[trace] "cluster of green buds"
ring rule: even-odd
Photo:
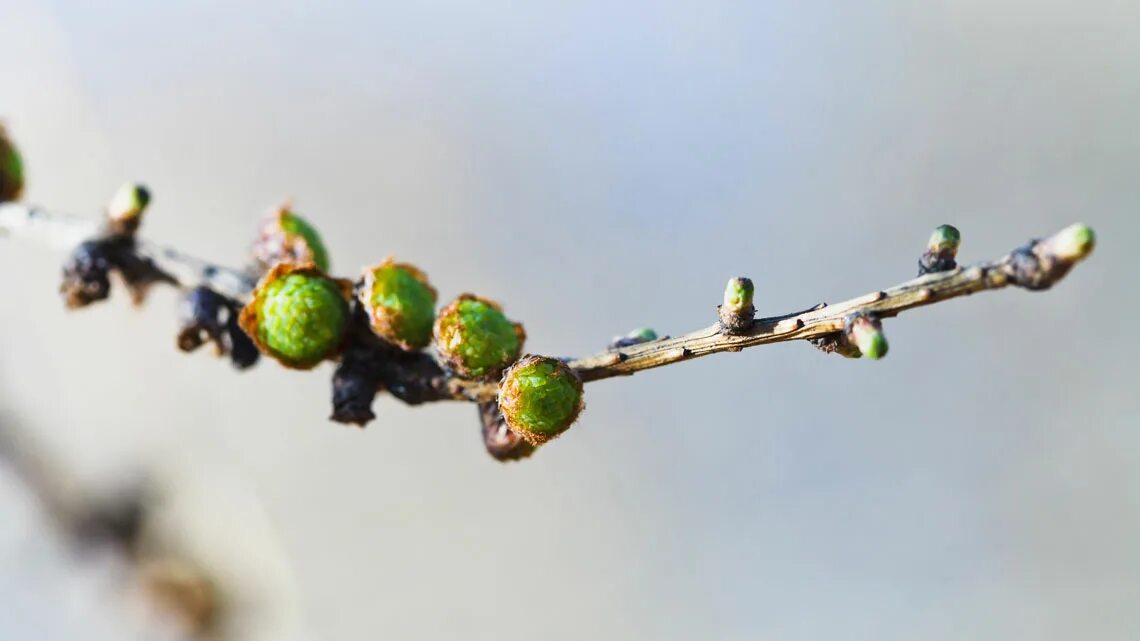
[[[290,203],[284,203],[268,212],[259,230],[259,234],[252,247],[252,253],[256,269],[261,272],[267,271],[279,263],[305,264],[310,263],[323,272],[328,272],[330,265],[328,253],[319,233],[313,225],[293,211]]]
[[[723,331],[729,334],[735,334],[746,330],[752,326],[755,313],[753,302],[754,294],[754,285],[750,278],[743,277],[736,277],[729,280],[726,286],[722,305],[718,306],[718,313]]]
[[[945,224],[936,228],[929,238],[926,250],[919,259],[919,275],[953,270],[957,266],[956,259],[961,242],[961,236],[958,228]]]
[[[17,148],[8,136],[4,127],[0,123],[0,202],[17,200],[21,197],[25,184],[25,177],[23,160]]]
[[[490,452],[502,460],[516,458],[567,430],[582,409],[582,383],[575,371],[559,360],[537,356],[521,358],[526,336],[522,325],[510,320],[496,302],[471,294],[462,294],[436,312],[437,292],[424,272],[412,265],[389,258],[364,270],[351,293],[347,282],[327,276],[328,257],[317,230],[283,205],[268,217],[254,246],[255,261],[267,269],[237,321],[261,351],[290,368],[309,369],[328,359],[353,357],[351,367],[342,362],[334,382],[334,416],[346,422],[362,423],[373,417],[368,407],[379,383],[375,369],[364,366],[370,358],[384,358],[383,351],[371,355],[357,328],[366,325],[379,344],[412,353],[434,343],[440,362],[459,378],[487,381],[499,380],[499,401],[484,412],[484,438]],[[628,338],[630,344],[657,338],[651,330],[643,330]]]

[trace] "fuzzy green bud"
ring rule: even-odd
[[[929,239],[927,247],[927,252],[938,254],[942,254],[950,258],[955,258],[959,249],[961,241],[960,231],[952,225],[944,224],[935,229]]]
[[[21,196],[25,185],[25,177],[23,160],[17,148],[7,135],[4,127],[0,124],[0,202],[19,200]]]
[[[953,226],[945,224],[936,228],[929,238],[926,250],[920,257],[918,262],[919,266],[918,275],[922,275],[950,271],[957,267],[956,258],[961,242],[961,236],[959,230]]]
[[[330,266],[328,253],[320,235],[316,228],[292,210],[290,205],[286,203],[272,210],[264,220],[252,249],[254,259],[262,269],[267,270],[277,263],[285,262],[298,264],[310,262],[322,271],[327,272]]]
[[[521,326],[508,320],[496,303],[470,294],[463,294],[442,309],[436,319],[433,332],[436,346],[440,355],[458,375],[470,378],[495,376],[519,358],[526,335]]]
[[[242,309],[239,319],[240,326],[254,341],[261,351],[274,358],[287,367],[298,369],[310,369],[337,352],[341,345],[349,323],[348,298],[350,294],[350,283],[330,278],[312,264],[298,265],[280,263],[263,277],[253,295],[253,300]]]
[[[753,306],[754,288],[753,282],[748,278],[744,277],[736,277],[729,280],[726,286],[723,305],[734,310],[744,310]]]
[[[868,358],[875,360],[881,359],[887,354],[889,346],[880,322],[877,318],[866,315],[859,315],[854,317],[848,322],[846,331],[849,342],[859,349],[860,353]]]
[[[755,309],[753,305],[754,287],[752,280],[745,277],[736,277],[729,280],[726,286],[722,305],[718,308],[718,312],[723,330],[728,333],[738,333],[750,328],[755,314]]]
[[[541,356],[526,356],[507,370],[500,385],[499,408],[509,428],[534,445],[539,445],[559,436],[573,424],[583,407],[583,384],[574,370],[560,360]]]
[[[1089,226],[1079,223],[1075,223],[1059,231],[1046,241],[1055,256],[1063,260],[1073,262],[1080,260],[1088,256],[1094,248],[1096,240],[1094,231]]]
[[[406,350],[413,350],[425,347],[431,342],[437,294],[424,273],[410,264],[397,263],[390,257],[379,264],[365,270],[358,293],[358,299],[368,315],[373,332],[381,338]]]

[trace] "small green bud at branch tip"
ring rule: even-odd
[[[749,278],[743,277],[736,277],[729,280],[726,286],[723,303],[725,307],[735,310],[743,310],[753,305],[754,289],[753,283]]]
[[[110,220],[116,222],[124,222],[138,219],[150,203],[151,197],[148,189],[141,184],[127,183],[122,186],[116,191],[107,208],[107,215]]]
[[[952,257],[956,257],[961,242],[961,238],[959,230],[953,226],[944,224],[935,229],[929,239],[927,248],[930,253],[944,253]]]
[[[1067,261],[1078,261],[1088,256],[1094,248],[1096,240],[1094,231],[1087,225],[1080,223],[1075,223],[1061,230],[1045,241],[1051,251],[1057,258]]]

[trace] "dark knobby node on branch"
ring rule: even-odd
[[[925,251],[920,258],[918,263],[919,267],[918,273],[920,276],[925,274],[949,271],[957,267],[956,258],[961,242],[960,232],[956,227],[945,224],[936,228],[930,237]]]
[[[514,461],[529,457],[536,451],[537,447],[512,430],[507,424],[505,419],[496,402],[485,402],[477,404],[481,423],[481,432],[486,450],[492,457],[501,462]]]
[[[329,418],[336,422],[363,427],[376,417],[372,409],[375,397],[384,388],[381,378],[382,365],[389,357],[389,350],[370,332],[366,314],[357,301],[353,301],[351,307],[351,319],[344,346],[332,379],[332,412]]]
[[[859,349],[848,340],[845,332],[836,332],[811,338],[810,337],[809,342],[822,352],[829,354],[837,354],[846,358],[858,358],[862,355]]]
[[[107,298],[110,292],[110,273],[113,267],[111,251],[105,240],[90,240],[82,243],[73,250],[65,262],[63,269],[63,279],[60,290],[68,309],[80,308]]]
[[[738,334],[747,330],[752,326],[755,313],[755,309],[753,305],[754,287],[752,280],[745,277],[736,277],[729,280],[726,286],[722,305],[718,306],[718,313],[723,332],[727,334]]]
[[[358,346],[353,346],[345,349],[334,373],[332,381],[332,401],[333,409],[330,419],[339,423],[352,424],[362,427],[375,418],[372,406],[375,398],[381,389],[379,362],[382,357],[376,350]]]
[[[195,287],[182,296],[179,309],[181,325],[177,338],[178,349],[190,353],[207,343],[212,343],[217,356],[229,356],[234,367],[240,370],[248,368],[257,363],[260,353],[251,339],[240,327],[237,320],[241,307],[240,303],[220,295],[206,287]]]
[[[1089,255],[1095,246],[1095,234],[1091,228],[1083,224],[1074,224],[1047,238],[1034,241],[1012,252],[1005,267],[1006,273],[1016,285],[1031,290],[1046,290],[1066,275],[1075,264]]]

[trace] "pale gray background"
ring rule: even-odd
[[[992,293],[907,314],[887,325],[893,351],[884,362],[849,362],[795,343],[719,356],[588,387],[589,407],[574,431],[523,465],[498,466],[482,452],[473,408],[455,403],[414,410],[381,398],[376,422],[363,432],[326,422],[329,367],[306,375],[266,365],[240,376],[223,363],[174,351],[173,293],[161,292],[137,313],[124,300],[66,315],[55,294],[59,256],[11,243],[0,244],[0,381],[4,406],[94,488],[140,465],[163,474],[183,507],[186,536],[273,605],[272,639],[1135,639],[1140,627],[1140,448],[1136,333],[1140,184],[1140,4],[1130,1],[669,3],[560,2],[290,3],[43,2],[0,0],[0,109],[25,151],[32,179],[28,199],[57,209],[93,213],[122,180],[144,179],[156,193],[146,235],[220,261],[239,265],[261,212],[285,196],[321,226],[342,274],[390,254],[425,266],[445,298],[470,289],[498,299],[529,328],[531,350],[562,355],[596,351],[614,334],[645,324],[672,334],[708,324],[727,276],[752,275],[761,312],[778,313],[862,293],[909,277],[929,230],[946,221],[963,229],[965,260],[988,258],[1077,219],[1094,225],[1100,240],[1095,256],[1050,294]],[[10,481],[0,484],[0,639],[123,639],[89,566],[76,570],[38,529],[35,509]]]

